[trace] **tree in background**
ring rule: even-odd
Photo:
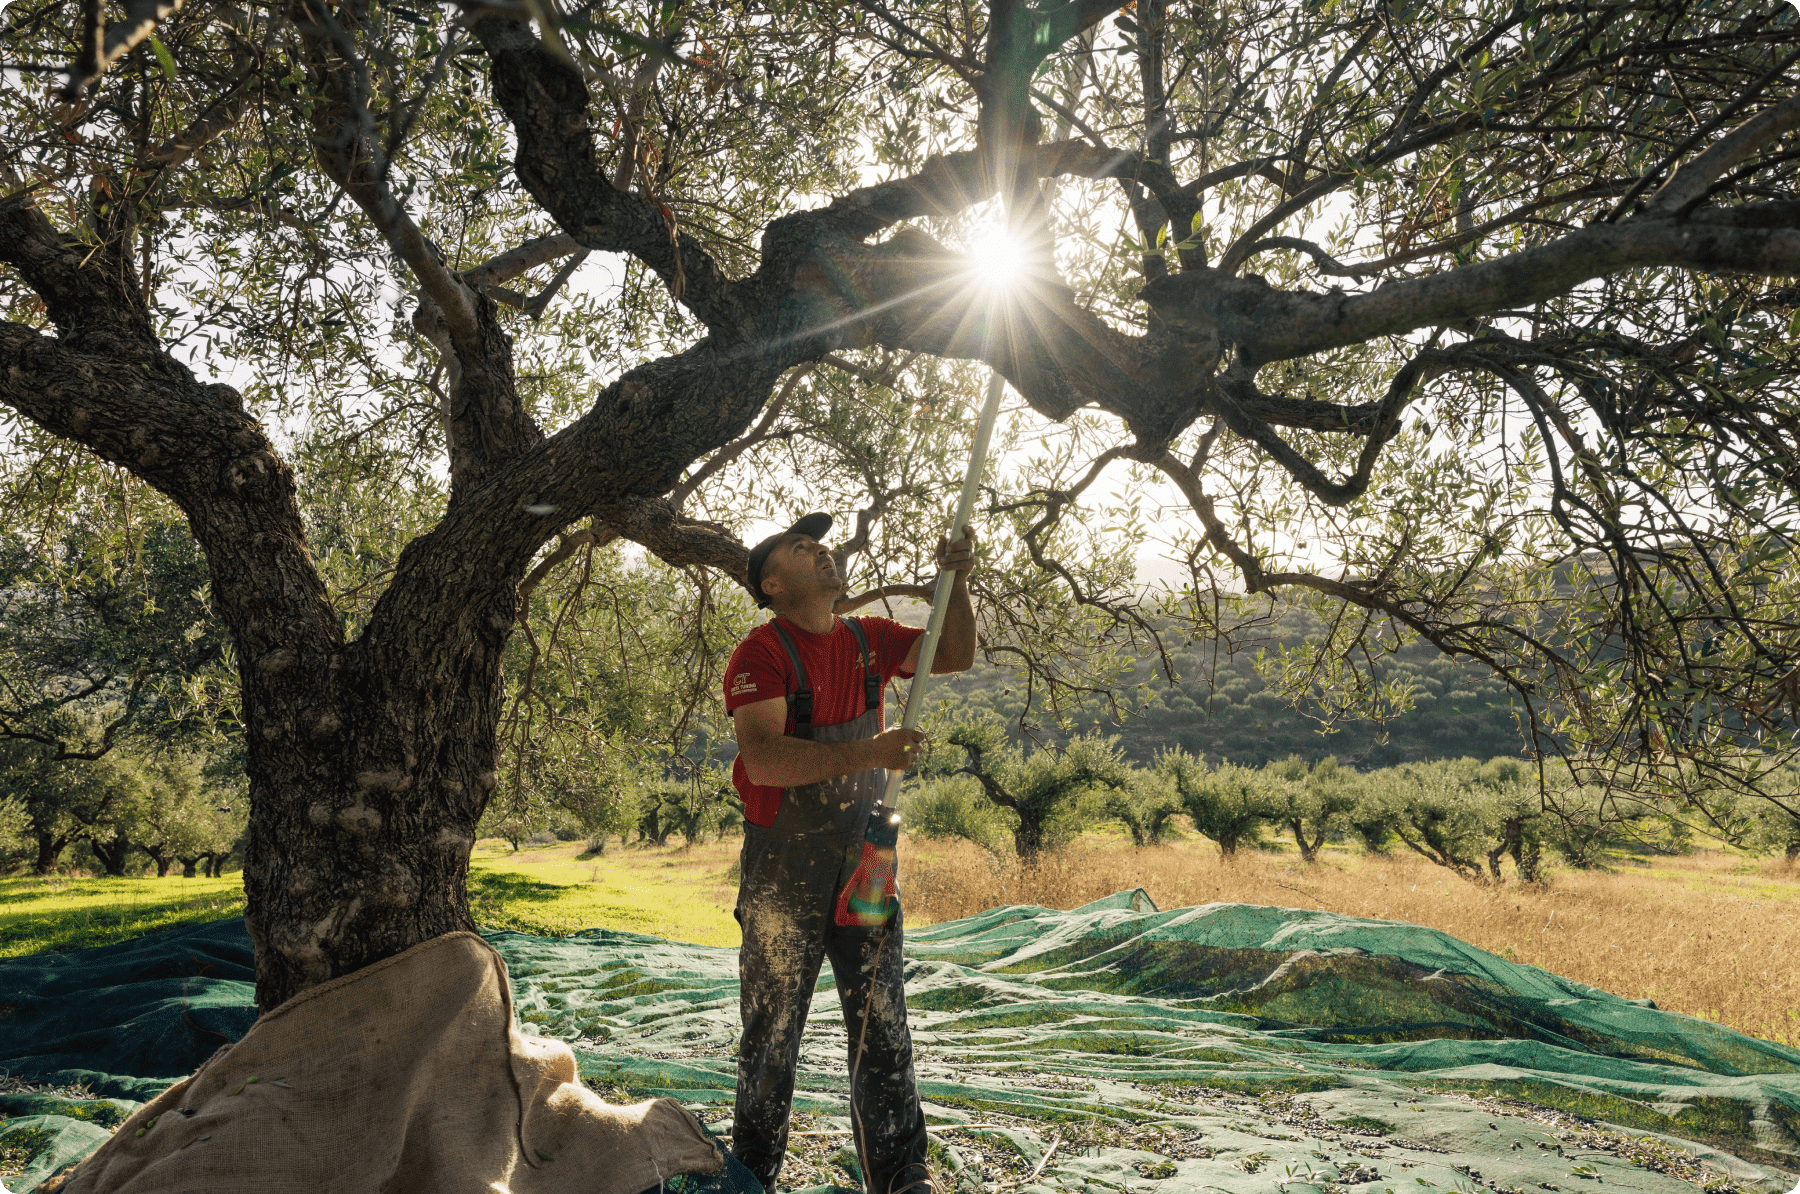
[[[1163,611],[1202,634],[1240,629],[1236,596],[1294,589],[1315,598],[1326,630],[1280,667],[1278,695],[1311,698],[1329,722],[1405,706],[1413,694],[1367,665],[1413,637],[1484,662],[1511,687],[1527,726],[1581,783],[1633,771],[1696,800],[1748,784],[1742,736],[1794,749],[1795,570],[1786,520],[1794,490],[1792,294],[1768,279],[1800,272],[1792,6],[1515,3],[1170,6],[1163,0],[986,5],[622,5],[565,19],[556,8],[405,10],[385,3],[173,6],[105,28],[100,7],[14,0],[5,33],[10,86],[0,91],[0,400],[19,415],[7,444],[37,467],[79,445],[179,506],[210,565],[212,606],[231,634],[250,788],[246,891],[262,1007],[470,922],[464,890],[471,841],[500,780],[503,667],[533,571],[584,537],[629,539],[674,568],[742,573],[729,478],[776,476],[798,439],[836,459],[873,525],[938,505],[950,453],[897,477],[857,449],[876,439],[958,440],[963,417],[910,375],[969,378],[968,360],[1001,370],[1025,404],[1008,444],[1043,444],[989,494],[1003,601],[983,602],[988,649],[1023,662],[1031,684],[1067,694],[1161,632],[1115,561],[1144,531],[1135,498],[1091,497],[1155,469],[1182,495],[1191,584]],[[355,593],[332,588],[298,492],[327,474],[280,429],[311,421],[340,453],[405,461],[417,509],[387,570]],[[1033,276],[1006,295],[971,284],[966,244],[1002,194]],[[782,389],[797,371],[844,373],[882,408],[874,421],[789,419]],[[587,253],[607,254],[613,277],[580,295],[564,287]],[[891,572],[916,584],[927,565],[898,552]]]
[[[8,511],[0,530],[0,754],[6,757],[4,785],[21,794],[31,822],[39,874],[56,869],[69,846],[83,844],[106,875],[125,875],[139,852],[149,853],[163,874],[179,858],[164,851],[165,839],[180,842],[195,864],[222,862],[240,834],[248,804],[238,792],[234,820],[214,807],[231,799],[198,780],[200,765],[223,751],[237,761],[228,743],[237,721],[228,690],[226,635],[206,606],[206,563],[173,505],[90,460],[63,456],[52,470],[0,465],[0,491]]]
[[[686,780],[663,779],[648,785],[646,803],[655,802],[659,824],[664,833],[677,832],[681,834],[685,845],[689,847],[703,843],[708,836],[717,836],[724,829],[727,811],[733,807],[734,791],[727,776],[719,772],[695,770]]]
[[[122,829],[132,844],[152,861],[160,878],[178,863],[184,877],[192,878],[202,871],[209,877],[218,876],[242,834],[248,813],[239,771],[229,771],[203,756],[165,749],[140,763],[145,789]]]
[[[31,820],[24,802],[17,795],[0,795],[0,867],[10,870],[18,865],[31,863],[35,859],[36,843],[31,831]]]
[[[1413,852],[1474,882],[1483,878],[1482,860],[1492,836],[1492,824],[1485,801],[1478,799],[1471,782],[1476,763],[1472,759],[1427,764],[1406,764],[1373,774],[1361,817],[1382,816],[1393,835]]]
[[[1357,804],[1354,786],[1330,755],[1311,767],[1296,756],[1267,765],[1265,770],[1275,782],[1272,786],[1271,799],[1275,818],[1290,832],[1305,863],[1314,865],[1325,842],[1341,828],[1345,817],[1352,813]]]
[[[17,802],[24,818],[23,833],[32,840],[33,870],[42,875],[55,871],[68,847],[83,842],[106,875],[121,876],[132,872],[135,854],[144,854],[163,876],[178,862],[190,878],[199,866],[216,875],[240,839],[248,812],[235,759],[220,760],[160,745],[134,735],[116,740],[99,760],[59,759],[46,744],[16,741],[0,742],[0,796]]]
[[[1510,856],[1521,882],[1534,883],[1542,880],[1542,852],[1550,829],[1538,786],[1522,760],[1495,758],[1480,766],[1473,775],[1473,787],[1482,794],[1496,824],[1495,840],[1486,855],[1490,877],[1497,882],[1501,877],[1501,858]]]
[[[170,503],[81,462],[67,462],[53,477],[0,466],[0,498],[8,512],[0,527],[0,739],[44,746],[55,761],[92,761],[104,756],[123,735],[167,736],[193,713],[191,687],[221,667],[227,651],[225,634],[206,606],[206,563]]]
[[[1118,820],[1131,836],[1134,846],[1141,847],[1163,843],[1174,829],[1173,819],[1184,811],[1182,802],[1165,776],[1157,772],[1132,768],[1126,785],[1106,793],[1103,806],[1105,814]]]
[[[1409,707],[1379,718],[1340,720],[1322,734],[1317,705],[1289,703],[1283,693],[1284,656],[1281,651],[1230,650],[1241,639],[1260,637],[1266,645],[1297,650],[1322,634],[1328,624],[1298,602],[1276,598],[1261,611],[1254,624],[1240,623],[1229,637],[1164,635],[1161,651],[1154,643],[1113,657],[1124,664],[1113,684],[1088,693],[1048,694],[1005,667],[978,668],[946,679],[934,690],[945,695],[951,720],[993,715],[1010,724],[1016,742],[1060,740],[1097,727],[1118,735],[1126,757],[1139,766],[1150,766],[1160,751],[1179,748],[1199,756],[1255,767],[1293,755],[1315,763],[1334,756],[1364,770],[1466,754],[1484,757],[1528,752],[1504,683],[1477,662],[1445,656],[1429,643],[1416,641],[1372,665],[1380,679],[1409,693]],[[1181,628],[1185,620],[1158,624]]]
[[[1171,782],[1196,831],[1218,845],[1222,857],[1233,857],[1242,846],[1256,846],[1266,825],[1279,814],[1280,806],[1271,790],[1273,777],[1257,769],[1225,763],[1210,769],[1200,760],[1180,750],[1165,752],[1157,761],[1157,768]]]
[[[1128,767],[1119,759],[1115,740],[1083,737],[1061,747],[1025,753],[1010,744],[997,722],[985,721],[958,725],[945,735],[946,743],[961,750],[965,760],[948,774],[973,778],[988,801],[1010,819],[1014,850],[1021,863],[1032,864],[1045,852],[1066,844],[1086,828],[1103,805],[1105,794],[1124,791],[1130,783]]]
[[[508,770],[481,824],[482,835],[505,837],[516,851],[525,840],[547,833],[557,838],[600,840],[629,833],[640,816],[641,782],[631,762],[615,745],[583,734],[567,735],[549,732],[513,744]]]
[[[980,783],[968,776],[931,777],[902,790],[901,809],[908,832],[928,839],[965,840],[983,848],[995,862],[1017,857],[1012,831],[1000,808],[990,801]]]
[[[9,739],[0,741],[0,791],[22,803],[35,849],[33,868],[39,875],[54,872],[65,850],[73,843],[98,839],[105,846],[117,839],[116,823],[141,792],[141,778],[123,756],[86,760],[58,759],[56,750],[45,743]],[[75,719],[66,713],[52,720],[65,723]],[[72,725],[65,730],[71,737],[82,732]]]
[[[1771,805],[1760,810],[1758,846],[1768,853],[1780,853],[1791,868],[1800,860],[1800,816],[1779,807]]]
[[[674,569],[653,559],[634,564],[624,557],[623,544],[584,532],[564,541],[565,562],[550,556],[522,583],[521,633],[510,642],[506,670],[507,706],[499,727],[502,756],[501,783],[483,824],[506,825],[510,839],[570,825],[600,850],[609,836],[623,837],[643,825],[659,844],[679,830],[687,841],[716,830],[726,817],[717,789],[725,717],[720,706],[721,672],[730,650],[749,625],[749,609],[740,602],[715,603],[703,571]],[[686,790],[691,783],[707,788],[704,800]]]

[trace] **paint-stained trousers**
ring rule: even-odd
[[[848,1034],[853,1131],[868,1194],[920,1194],[928,1189],[926,1126],[915,1086],[912,1046],[905,1015],[901,915],[880,931],[838,927],[832,922],[836,895],[861,852],[861,830],[850,840],[837,833],[781,832],[781,819],[774,830],[747,825],[737,915],[744,931],[740,965],[742,1019],[732,1151],[772,1192],[787,1148],[790,1108],[804,1027],[823,960],[830,960]]]

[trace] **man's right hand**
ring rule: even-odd
[[[925,739],[923,731],[898,728],[892,728],[869,740],[873,755],[871,766],[901,771],[909,769],[916,758],[918,745]]]

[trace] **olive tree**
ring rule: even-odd
[[[1022,863],[1033,866],[1047,852],[1068,844],[1110,805],[1110,798],[1126,795],[1132,784],[1130,768],[1120,759],[1116,741],[1090,736],[1077,737],[1066,744],[1027,752],[1008,742],[998,722],[983,719],[954,726],[945,737],[950,748],[959,748],[964,761],[953,769],[941,764],[949,775],[973,777],[988,802],[1010,823],[1015,854]],[[964,835],[980,843],[978,821]]]
[[[1216,843],[1223,858],[1233,857],[1242,846],[1258,846],[1264,829],[1284,813],[1283,791],[1292,782],[1270,772],[1223,762],[1210,769],[1204,761],[1178,749],[1165,752],[1157,758],[1157,770],[1168,779],[1198,833]]]
[[[16,0],[7,11],[0,147],[0,402],[17,414],[9,451],[90,451],[173,501],[201,545],[238,674],[251,799],[245,881],[262,1006],[470,922],[464,886],[473,833],[499,780],[500,671],[531,572],[585,537],[629,540],[673,566],[742,574],[743,543],[688,504],[723,472],[768,472],[785,437],[780,390],[798,369],[833,369],[875,386],[918,359],[978,362],[1003,373],[1037,427],[1066,427],[1066,440],[988,493],[1037,578],[983,611],[990,651],[1043,654],[1017,628],[1083,625],[1079,652],[1157,630],[1130,586],[1096,582],[1081,565],[1131,533],[1127,519],[1089,518],[1105,472],[1128,489],[1160,475],[1178,496],[1194,583],[1172,611],[1205,627],[1233,593],[1308,593],[1342,614],[1282,683],[1341,717],[1406,702],[1368,661],[1414,635],[1490,664],[1514,687],[1530,728],[1589,771],[1627,760],[1728,786],[1746,734],[1786,751],[1797,684],[1791,565],[1793,291],[1766,279],[1800,273],[1792,9],[1742,2],[1306,4],[992,0],[992,4],[466,5],[420,11],[376,0],[299,0],[267,7],[129,0],[114,20],[95,2]],[[358,439],[411,443],[415,492],[436,495],[377,585],[334,593],[301,511],[291,421],[302,410]],[[1029,268],[1023,285],[973,286],[965,241],[998,196]],[[588,253],[615,264],[617,302],[559,293]],[[865,468],[873,519],[896,487]]]

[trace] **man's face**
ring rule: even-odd
[[[763,576],[764,590],[772,596],[790,601],[800,600],[818,593],[836,594],[844,591],[844,582],[828,549],[810,536],[790,533],[779,542],[764,565]]]

